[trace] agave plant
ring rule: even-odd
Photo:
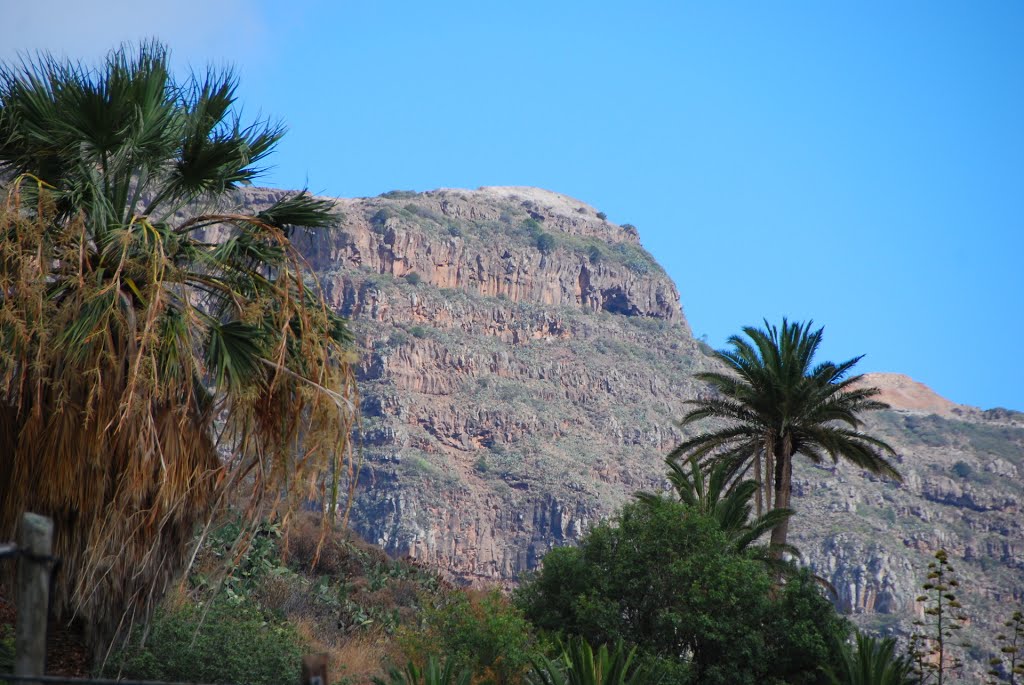
[[[855,647],[848,644],[844,645],[841,662],[827,672],[831,685],[910,685],[917,681],[912,672],[912,664],[908,659],[898,654],[896,642],[893,638],[878,638],[866,635],[858,631],[856,634]]]
[[[664,679],[656,670],[634,665],[636,648],[627,650],[621,640],[610,649],[607,645],[601,645],[596,653],[587,641],[581,638],[576,638],[563,648],[561,655],[554,660],[543,657],[534,659],[530,682],[534,685],[656,685]]]
[[[424,668],[419,668],[411,661],[406,665],[405,669],[391,668],[386,680],[378,677],[373,677],[373,684],[378,685],[469,685],[472,681],[472,671],[458,668],[454,659],[448,659],[442,668],[435,656],[430,656]]]
[[[308,496],[325,468],[344,474],[355,399],[345,323],[329,308],[311,272],[289,238],[298,227],[329,227],[334,221],[328,203],[298,192],[255,213],[233,209],[232,190],[258,176],[260,163],[282,136],[282,128],[265,122],[244,126],[232,111],[236,82],[231,73],[210,71],[181,83],[170,77],[167,51],[156,43],[114,51],[98,70],[48,57],[0,68],[0,465],[0,483],[13,484],[0,499],[0,538],[10,536],[21,512],[32,509],[56,519],[56,553],[65,561],[55,597],[60,614],[81,616],[102,645],[148,609],[183,565],[196,530],[230,499],[242,499],[252,520],[285,501]]]

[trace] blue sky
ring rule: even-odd
[[[179,64],[235,63],[246,112],[279,118],[290,126],[265,183],[341,196],[371,196],[389,190],[531,184],[571,195],[639,228],[643,242],[676,281],[691,327],[717,348],[747,323],[812,318],[826,328],[825,357],[837,360],[865,353],[861,370],[904,372],[958,403],[1024,409],[1024,266],[1024,4],[1016,2],[709,3],[487,2],[262,2],[185,0],[156,4],[109,0],[81,8],[66,0],[50,4],[24,3],[11,9],[0,32],[0,59],[21,50],[46,49],[91,59],[121,41],[156,35],[169,43]]]

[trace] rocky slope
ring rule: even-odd
[[[364,464],[352,521],[359,533],[393,553],[427,562],[466,582],[509,582],[533,567],[550,547],[570,543],[637,490],[663,488],[663,456],[682,436],[672,421],[684,412],[685,402],[705,391],[690,375],[713,364],[686,324],[674,284],[642,248],[635,228],[610,224],[595,209],[562,195],[531,188],[484,188],[476,191],[444,190],[339,201],[341,228],[314,237],[304,248],[336,309],[350,317],[365,354],[359,370],[363,399]],[[823,468],[800,462],[794,475],[797,515],[790,530],[811,566],[838,589],[838,604],[863,622],[881,628],[907,626],[930,553],[945,546],[966,578],[965,603],[972,611],[979,659],[991,643],[984,631],[1024,597],[1024,532],[1020,508],[1024,498],[1024,413],[959,407],[904,377],[874,373],[869,379],[894,407],[871,418],[871,427],[896,446],[904,484],[882,482],[846,465]],[[257,205],[274,199],[273,191],[252,191],[244,201]]]

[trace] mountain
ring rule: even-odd
[[[635,227],[609,223],[596,209],[567,196],[535,188],[497,187],[476,190],[398,191],[374,198],[340,199],[341,227],[310,238],[302,249],[321,277],[330,303],[350,319],[363,353],[358,372],[362,398],[363,465],[351,522],[361,535],[395,555],[414,557],[466,583],[509,583],[536,566],[547,549],[572,542],[637,491],[665,488],[663,457],[684,435],[672,422],[686,411],[686,401],[709,391],[691,375],[714,366],[709,349],[692,336],[673,282],[642,247]],[[837,604],[864,625],[897,631],[907,629],[930,554],[947,548],[965,582],[964,603],[973,618],[974,658],[987,658],[993,627],[1024,594],[1024,531],[1020,509],[1024,496],[1024,414],[1004,409],[983,410],[954,404],[903,375],[870,373],[866,381],[881,388],[892,409],[872,415],[868,426],[895,446],[904,484],[882,481],[845,464],[820,467],[799,460],[794,473],[795,514],[790,535],[815,571],[834,584]],[[278,191],[252,190],[240,200],[256,206],[275,200]]]

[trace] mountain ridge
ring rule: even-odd
[[[319,274],[329,302],[350,321],[363,355],[357,371],[363,399],[363,470],[351,516],[355,530],[393,555],[413,557],[466,584],[509,583],[536,566],[547,549],[572,542],[638,491],[665,489],[663,456],[685,436],[675,424],[691,399],[709,391],[692,374],[717,367],[708,347],[693,338],[675,285],[642,246],[635,228],[608,223],[593,207],[556,193],[512,187],[396,193],[339,201],[340,227],[301,240],[300,247]],[[795,464],[792,540],[805,554],[805,562],[837,588],[837,604],[864,625],[904,634],[917,608],[914,599],[930,553],[945,547],[976,581],[964,598],[976,607],[975,631],[996,624],[1005,601],[1024,599],[1024,538],[1019,515],[1024,496],[1024,413],[958,406],[903,375],[868,374],[895,408],[870,415],[867,427],[895,446],[903,484],[881,481],[845,464],[816,466],[802,459]],[[273,200],[277,190],[241,193],[237,201],[258,207]]]

